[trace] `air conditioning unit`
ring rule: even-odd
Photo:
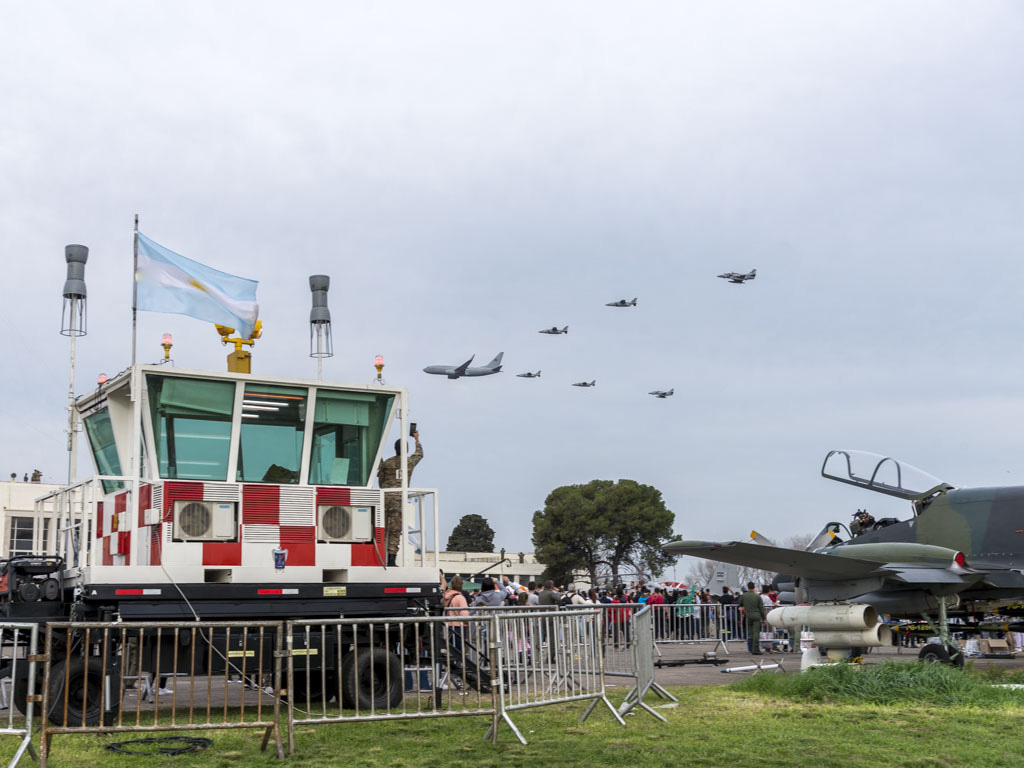
[[[374,508],[364,506],[318,505],[318,540],[322,542],[339,542],[348,543],[373,541],[373,518]]]
[[[180,500],[174,502],[174,524],[173,539],[184,541],[218,541],[235,540],[238,535],[236,503],[205,501],[188,501]]]

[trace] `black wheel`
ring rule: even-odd
[[[295,705],[300,706],[320,704],[322,700],[333,701],[337,696],[337,682],[336,673],[332,670],[328,670],[325,675],[326,679],[326,691],[323,687],[324,680],[320,669],[309,669],[308,680],[306,670],[304,666],[294,668],[293,677],[293,689],[289,692],[294,694]]]
[[[111,725],[116,719],[119,708],[118,694],[119,684],[111,684],[109,697],[104,693],[105,679],[103,667],[99,659],[76,657],[67,662],[61,661],[51,666],[49,685],[49,718],[51,723],[58,726],[98,725],[102,720],[104,725]],[[65,682],[67,682],[67,707],[65,724]],[[100,708],[103,701],[106,711]]]
[[[940,643],[929,643],[922,648],[919,653],[919,660],[928,663],[934,663],[938,662],[942,663],[951,664],[951,659],[948,649]],[[960,656],[962,660],[962,654]]]
[[[13,689],[12,700],[14,705],[21,714],[26,714],[27,706],[27,699],[29,691],[27,672],[13,681]],[[42,682],[42,670],[38,669],[36,674],[35,687],[34,693],[38,695],[42,694],[43,687]],[[34,715],[38,718],[41,708],[38,703],[34,708]]]
[[[358,653],[350,652],[345,655],[342,662],[342,682],[343,706],[355,709],[357,702],[360,710],[372,709],[382,710],[396,707],[401,703],[404,693],[404,679],[402,662],[399,657],[383,648],[363,648]]]

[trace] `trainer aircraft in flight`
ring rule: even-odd
[[[539,333],[553,335],[567,334],[570,327],[566,326],[561,329],[554,327],[547,329],[540,330]]]
[[[729,272],[718,275],[719,278],[726,279],[731,283],[742,284],[746,281],[755,279],[757,270],[753,269],[748,273],[743,273]]]

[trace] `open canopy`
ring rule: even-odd
[[[821,472],[823,477],[907,500],[921,500],[954,487],[914,467],[891,458],[868,452],[852,450],[832,450],[827,455],[823,463]]]

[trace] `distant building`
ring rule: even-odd
[[[506,574],[511,581],[526,585],[531,581],[538,581],[546,566],[538,561],[533,553],[505,553],[503,557],[513,564],[494,565],[502,559],[502,553],[474,552],[439,552],[438,557],[439,568],[443,570],[447,579],[457,574],[468,580],[488,567],[493,566],[484,572],[483,576],[500,577]]]
[[[45,554],[54,552],[56,545],[56,510],[51,499],[37,511],[34,500],[64,486],[39,482],[2,481],[0,487],[0,559],[20,554]]]

